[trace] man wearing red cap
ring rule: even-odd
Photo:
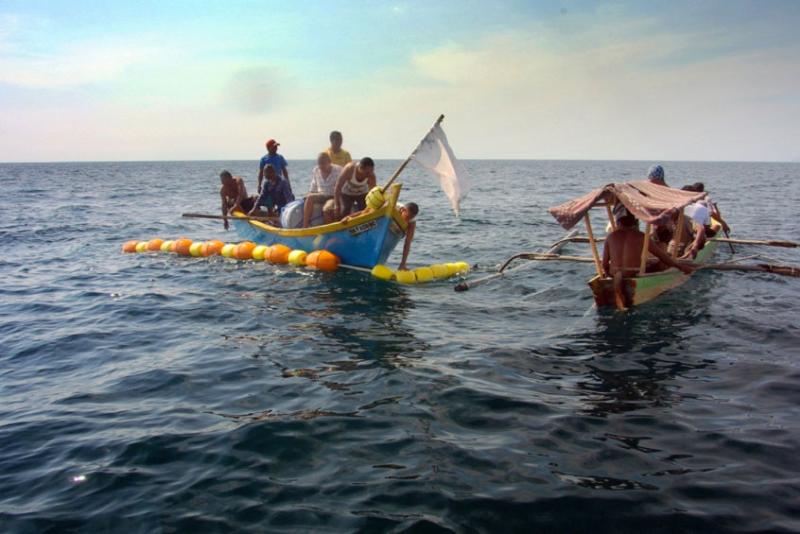
[[[291,190],[291,186],[289,178],[288,165],[283,156],[277,153],[277,150],[280,145],[275,139],[270,139],[265,143],[268,153],[261,158],[259,166],[258,185],[259,194],[262,190],[262,183],[264,176],[264,167],[268,164],[274,168],[278,177],[284,179]]]

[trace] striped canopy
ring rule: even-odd
[[[706,197],[706,193],[691,192],[675,189],[646,181],[635,181],[631,182],[608,184],[585,195],[549,209],[549,213],[566,229],[570,229],[577,224],[594,205],[602,201],[609,203],[621,202],[634,217],[647,223],[658,224],[663,224],[684,207]]]

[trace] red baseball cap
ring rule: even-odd
[[[268,149],[275,146],[279,146],[281,144],[277,142],[277,141],[273,139],[269,139],[266,143],[266,146]]]

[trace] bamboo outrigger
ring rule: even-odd
[[[644,181],[610,184],[571,201],[549,210],[564,228],[569,229],[584,220],[596,273],[588,282],[598,307],[606,306],[627,307],[625,300],[621,298],[620,290],[629,295],[627,304],[639,305],[655,298],[665,292],[686,282],[690,276],[675,268],[670,268],[659,272],[647,273],[646,268],[649,255],[648,248],[653,225],[666,223],[677,214],[679,231],[678,242],[683,226],[683,208],[706,197],[705,193],[682,191]],[[633,216],[646,223],[644,240],[638,272],[632,276],[625,276],[622,281],[623,288],[616,288],[613,279],[604,272],[589,214],[591,208],[600,207],[605,209],[611,228],[616,229],[610,206],[621,202]],[[709,261],[718,243],[709,240],[691,263],[700,265]]]

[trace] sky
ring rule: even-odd
[[[441,113],[453,150],[462,159],[481,158],[774,161],[800,161],[800,1],[761,0],[596,2],[559,0],[495,1],[229,1],[0,0],[0,161],[93,161],[258,159],[268,138],[277,138],[287,159],[311,159],[327,145],[329,131],[342,130],[346,146],[356,157],[405,158]]]

